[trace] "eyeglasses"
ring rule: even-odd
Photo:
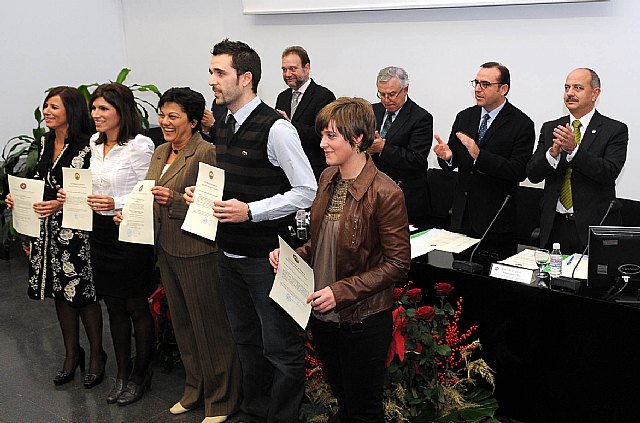
[[[475,79],[471,81],[473,88],[476,88],[479,84],[482,90],[489,88],[492,85],[501,85],[505,84],[502,82],[498,82],[492,83],[487,81],[483,81],[475,80]]]
[[[392,100],[398,97],[404,90],[404,88],[400,90],[400,91],[388,93],[382,93],[378,91],[376,95],[378,97],[377,98],[381,99],[385,98],[389,100]]]

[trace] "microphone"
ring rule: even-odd
[[[571,275],[571,279],[575,279],[575,273],[581,261],[586,254],[589,248],[589,243],[588,241],[587,245],[581,254],[573,270]],[[611,200],[607,209],[605,213],[598,226],[602,226],[602,225],[608,216],[613,207],[613,206],[617,204],[617,199],[612,199],[614,200]],[[589,285],[588,282],[588,278],[587,281],[587,286]]]
[[[481,264],[473,262],[473,258],[479,246],[482,242],[498,217],[506,205],[510,200],[512,196],[508,194],[505,198],[503,203],[482,236],[480,240],[476,245],[472,252],[468,261],[454,260],[452,264],[453,269],[459,270],[471,273],[475,273],[479,272],[484,268]]]

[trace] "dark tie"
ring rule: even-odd
[[[392,113],[387,113],[387,117],[382,128],[380,132],[380,137],[385,137],[393,121],[394,116],[396,112]]]
[[[235,131],[235,127],[236,121],[233,115],[234,114],[228,114],[226,122],[227,139],[229,140],[234,137]]]
[[[489,113],[485,114],[481,122],[479,129],[478,139],[478,143],[483,139],[486,134],[488,127],[488,120],[492,117],[488,114]]]
[[[568,210],[572,208],[572,193],[571,182],[572,168],[573,167],[569,166],[566,171],[565,177],[560,192],[560,201],[564,208]],[[576,119],[572,124],[574,131],[574,138],[577,144],[579,145],[581,141],[581,135],[580,130],[581,122]]]

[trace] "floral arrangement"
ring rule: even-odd
[[[434,288],[437,301],[436,305],[421,305],[423,298],[422,290],[410,282],[403,287],[394,289],[393,334],[386,361],[387,371],[385,378],[384,400],[385,418],[387,422],[499,422],[493,417],[498,405],[492,393],[495,386],[493,371],[482,359],[472,360],[471,356],[481,347],[480,342],[472,339],[478,327],[474,325],[463,332],[459,325],[463,308],[462,297],[458,298],[454,306],[448,301],[454,286],[443,282],[435,284]],[[322,374],[322,368],[309,337],[306,342],[307,354],[307,371],[306,400],[300,416],[307,422],[327,422],[337,409],[337,405]]]

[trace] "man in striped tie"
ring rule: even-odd
[[[625,162],[628,140],[628,130],[625,124],[602,115],[594,108],[601,91],[601,81],[595,71],[587,68],[578,68],[568,74],[564,87],[564,102],[570,114],[542,125],[538,146],[527,168],[527,174],[531,182],[545,181],[540,228],[540,245],[548,248],[554,242],[560,242],[563,253],[582,252],[587,245],[589,225],[598,225],[604,217],[612,201],[616,199],[615,182]],[[613,225],[622,223],[619,207],[615,204],[603,224]]]

